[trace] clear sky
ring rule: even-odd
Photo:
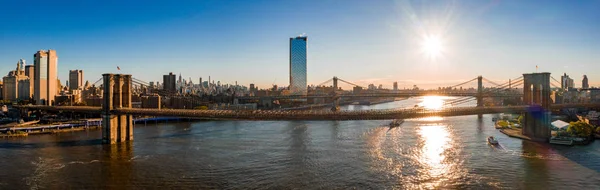
[[[86,80],[93,82],[100,78],[102,73],[117,72],[132,74],[136,78],[146,81],[162,81],[162,75],[171,72],[192,78],[195,84],[200,76],[206,81],[209,75],[216,80],[228,83],[238,82],[245,85],[255,83],[262,88],[275,84],[286,87],[289,81],[288,58],[289,38],[305,33],[308,37],[308,84],[318,84],[334,76],[363,85],[373,83],[391,87],[393,81],[398,81],[401,87],[416,84],[421,87],[432,87],[459,83],[480,75],[493,80],[505,80],[518,77],[523,73],[536,71],[535,66],[539,65],[539,71],[548,71],[557,79],[564,71],[575,79],[576,86],[581,86],[582,75],[587,74],[592,86],[600,86],[600,10],[600,1],[561,1],[483,0],[477,1],[329,0],[271,0],[227,0],[127,1],[26,1],[0,0],[0,73],[4,75],[14,68],[18,59],[23,58],[32,64],[33,54],[39,49],[56,49],[59,57],[59,77],[64,84],[70,69],[84,69]],[[432,56],[426,40],[434,35],[436,56]]]

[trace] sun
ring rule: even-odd
[[[443,105],[444,101],[442,97],[438,96],[425,96],[424,95],[423,100],[420,104],[422,106],[426,109],[437,110],[439,110],[443,108]]]
[[[423,53],[427,55],[429,58],[434,59],[442,55],[443,51],[444,51],[443,46],[443,44],[441,38],[437,35],[427,35],[423,37],[422,45],[422,49]]]

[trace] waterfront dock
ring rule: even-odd
[[[45,134],[62,132],[79,131],[84,130],[101,128],[102,124],[102,120],[98,118],[93,119],[89,119],[78,121],[73,121],[72,123],[58,124],[36,125],[39,121],[35,121],[18,124],[6,125],[2,128],[0,128],[0,137],[19,137],[28,136],[28,134]],[[186,118],[174,117],[148,117],[144,118],[139,118],[132,120],[137,124],[159,123],[170,122],[190,121],[191,119]]]

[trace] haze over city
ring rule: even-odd
[[[536,72],[536,64],[540,71],[549,72],[556,78],[565,72],[574,78],[579,87],[582,75],[587,75],[591,86],[600,86],[600,66],[599,11],[600,1],[583,1],[573,4],[566,1],[545,1],[541,3],[533,1],[353,1],[145,1],[141,7],[139,2],[74,2],[16,1],[4,2],[0,8],[0,64],[0,74],[14,69],[16,61],[21,57],[31,63],[35,51],[42,49],[55,49],[58,53],[58,77],[64,83],[68,78],[68,70],[81,69],[86,72],[85,79],[94,82],[104,73],[128,73],[143,81],[161,81],[162,75],[172,72],[197,81],[199,76],[207,80],[209,76],[224,83],[255,84],[264,89],[274,83],[286,87],[289,82],[289,38],[304,34],[308,36],[307,59],[308,84],[319,84],[335,75],[363,86],[372,83],[389,88],[397,80],[400,87],[411,87],[415,84],[425,88],[450,85],[481,75],[499,81],[520,76],[524,72]]]

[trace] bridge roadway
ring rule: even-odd
[[[402,92],[400,93],[375,93],[353,94],[338,94],[337,97],[352,98],[361,98],[378,97],[376,98],[383,97],[406,97],[425,96],[429,95],[452,96],[469,96],[476,97],[478,93],[446,93],[424,92],[412,92],[408,93]],[[291,99],[314,98],[331,98],[333,95],[323,94],[317,95],[292,95],[270,96],[239,96],[235,98],[247,100],[252,100],[264,98],[281,99]],[[522,97],[522,94],[508,94],[496,93],[492,94],[488,93],[483,93],[483,97]]]
[[[521,113],[533,109],[540,108],[535,106],[494,106],[490,107],[464,107],[448,108],[437,110],[427,110],[420,108],[392,109],[382,110],[339,111],[335,112],[327,110],[296,110],[292,111],[270,110],[198,110],[176,109],[152,109],[130,108],[117,108],[113,110],[113,114],[127,114],[143,116],[167,116],[193,118],[208,119],[233,120],[375,120],[398,119],[419,118],[433,116],[455,116],[485,114],[502,113]],[[101,113],[101,107],[73,106],[30,106],[17,106],[22,109],[57,111],[67,111],[89,113]],[[552,105],[552,109],[571,108],[578,108],[582,107],[591,108],[600,108],[600,103],[592,104],[558,104]]]

